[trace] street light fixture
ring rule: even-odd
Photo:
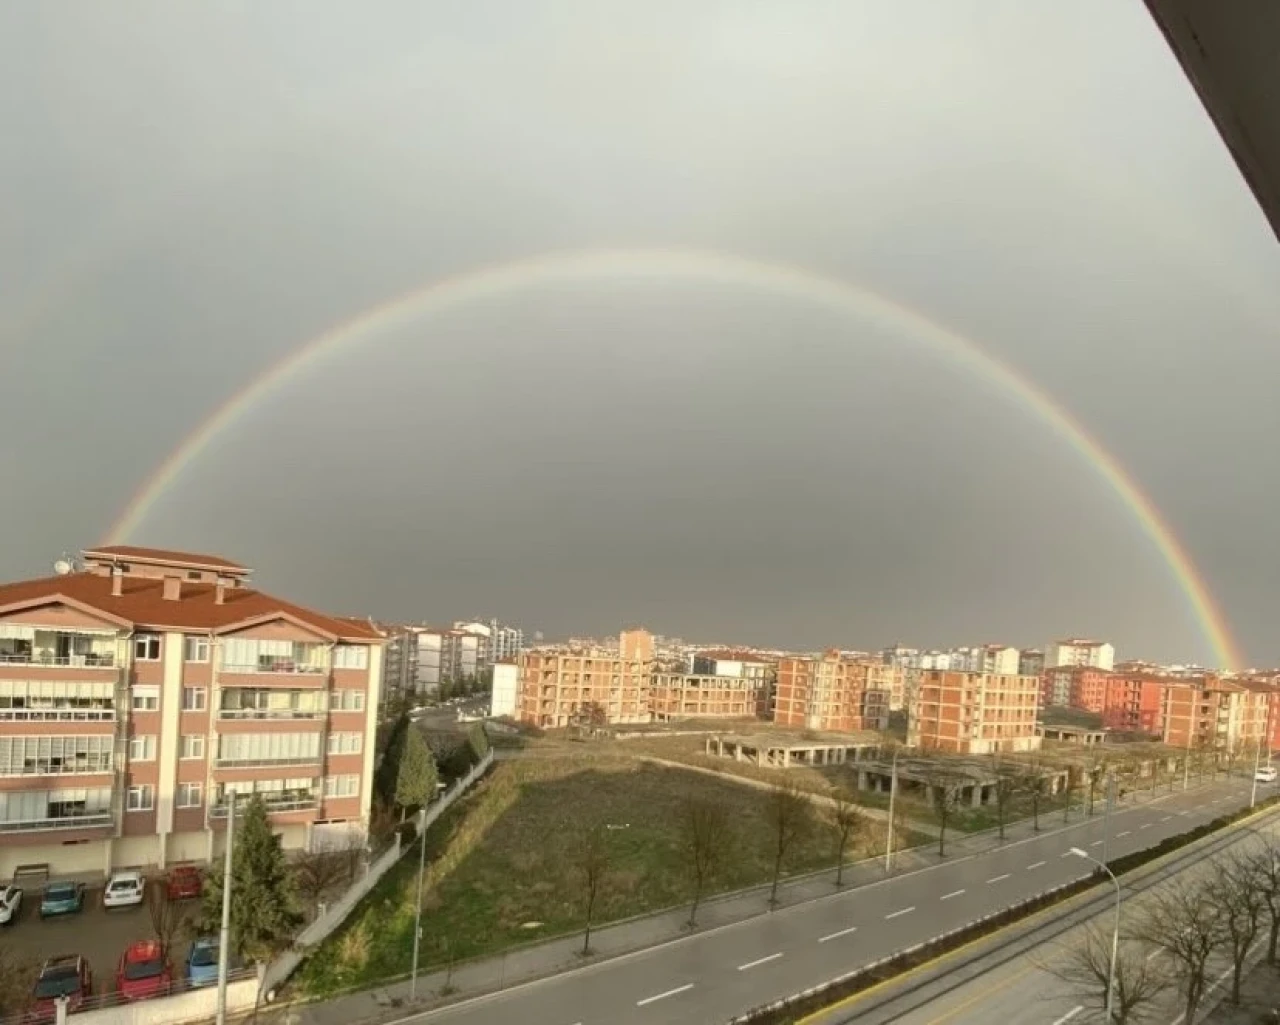
[[[1122,895],[1120,886],[1116,877],[1105,863],[1094,858],[1082,848],[1071,847],[1069,853],[1092,863],[1102,869],[1109,877],[1115,888],[1116,896],[1115,915],[1108,974],[1108,983],[1106,995],[1106,1022],[1113,1022],[1113,999],[1117,959]]]

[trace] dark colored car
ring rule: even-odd
[[[83,883],[73,882],[56,882],[46,885],[43,891],[40,908],[40,914],[42,918],[76,913],[82,910],[85,898],[85,887]]]
[[[68,999],[68,1013],[78,1011],[92,991],[92,974],[86,959],[78,955],[63,955],[48,959],[44,962],[34,988],[32,1005],[27,1015],[28,1022],[55,1021],[57,1012],[57,999],[64,996]]]
[[[167,895],[170,900],[180,900],[196,898],[200,897],[202,892],[202,876],[200,871],[195,865],[183,865],[174,867],[167,875]]]
[[[121,956],[117,974],[117,989],[123,998],[130,1001],[146,999],[166,994],[170,991],[172,979],[171,969],[162,946],[153,939],[132,944]]]

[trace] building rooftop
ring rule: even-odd
[[[235,575],[244,575],[250,572],[248,567],[220,557],[206,554],[123,545],[107,545],[83,550],[85,559],[127,560],[152,565],[171,565],[184,568],[195,568],[221,571]]]

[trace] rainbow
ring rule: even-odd
[[[748,288],[817,305],[908,335],[1002,390],[1066,441],[1104,480],[1136,520],[1173,575],[1221,668],[1234,669],[1244,664],[1224,618],[1190,556],[1152,502],[1119,463],[1072,415],[1034,384],[983,351],[975,342],[913,309],[863,287],[800,268],[711,251],[646,249],[638,250],[581,250],[551,253],[437,279],[339,323],[292,351],[218,408],[174,449],[139,489],[108,533],[107,543],[123,543],[136,533],[158,500],[196,459],[239,417],[302,370],[335,355],[345,347],[430,314],[515,292],[566,282],[683,279]]]

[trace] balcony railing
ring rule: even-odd
[[[111,812],[102,812],[76,816],[14,821],[0,821],[0,833],[78,829],[112,826],[114,820]]]
[[[229,674],[306,674],[311,675],[327,673],[327,667],[320,665],[301,663],[288,659],[278,660],[261,660],[257,663],[251,664],[225,664],[221,665],[221,672]]]
[[[319,796],[315,794],[291,794],[275,797],[264,794],[258,794],[263,798],[267,813],[278,813],[311,810],[319,807]],[[228,810],[228,806],[225,800],[209,807],[210,818],[226,818]],[[248,795],[242,795],[237,804],[238,808],[242,808],[248,799]]]
[[[257,768],[318,765],[322,762],[322,755],[318,753],[314,755],[280,758],[239,759],[225,760],[219,757],[215,761],[215,768],[224,769]]]
[[[55,655],[43,652],[11,653],[0,653],[0,665],[51,666],[93,668],[113,668],[116,662],[114,653],[110,652],[69,655]]]
[[[22,708],[0,707],[0,721],[69,721],[92,722],[112,722],[116,719],[115,710],[111,708]]]
[[[223,719],[248,720],[314,720],[324,718],[328,713],[324,710],[278,709],[241,709],[218,709],[218,718]]]

